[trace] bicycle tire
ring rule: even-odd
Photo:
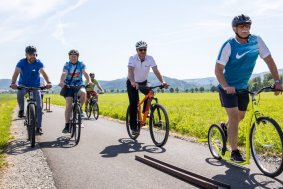
[[[257,166],[261,172],[270,177],[275,177],[281,174],[283,170],[283,152],[282,154],[283,146],[283,136],[282,131],[280,127],[276,121],[271,118],[267,117],[261,117],[257,119],[257,124],[253,123],[251,130],[250,136],[250,140],[251,148],[252,155]]]
[[[89,106],[87,107],[89,107],[87,111],[86,110],[86,115],[88,119],[90,119],[92,110],[93,106],[92,108],[92,103],[89,103]]]
[[[208,134],[208,143],[209,149],[212,155],[215,159],[220,160],[222,159],[221,155],[218,153],[220,152],[224,154],[226,150],[226,138],[224,132],[220,126],[216,124],[212,124],[209,129]]]
[[[152,106],[150,115],[149,126],[150,134],[153,142],[156,146],[161,147],[165,145],[168,139],[169,133],[169,120],[168,115],[165,108],[161,105],[157,103]]]
[[[34,104],[30,104],[29,107],[29,128],[31,148],[34,148],[35,144],[35,137],[36,121],[35,110],[35,106]]]
[[[129,110],[130,106],[128,106],[126,116],[126,124],[127,132],[130,138],[135,140],[136,139],[138,138],[139,134],[135,135],[132,135],[130,125],[130,108]]]
[[[78,103],[75,107],[73,111],[73,130],[75,143],[78,144],[80,140],[81,130],[81,113],[80,106]]]
[[[94,118],[97,120],[99,116],[99,107],[97,102],[95,101],[93,104],[93,110],[92,108]]]

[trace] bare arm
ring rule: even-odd
[[[103,90],[100,84],[99,83],[98,81],[97,83],[97,87],[101,90],[99,91],[103,92]]]
[[[152,68],[152,69],[154,73],[158,79],[165,88],[168,88],[169,85],[164,81],[163,77],[157,67],[157,66],[153,67]]]
[[[66,78],[68,71],[69,70],[63,70],[63,71],[60,78],[60,84],[59,85],[63,88],[65,84],[64,82]]]
[[[280,78],[279,76],[277,67],[271,55],[270,55],[265,58],[264,59],[265,63],[267,64],[270,71],[272,75],[274,80],[279,80]]]
[[[12,78],[11,86],[9,86],[13,89],[17,89],[16,81],[20,72],[21,72],[21,69],[17,67],[16,67],[13,75]]]
[[[135,82],[134,77],[134,67],[132,67],[128,66],[128,78],[132,84],[133,83]]]
[[[264,59],[264,60],[268,66],[269,69],[273,77],[274,81],[276,81],[280,80],[280,79],[277,67],[271,55],[270,55],[265,58]],[[282,85],[282,81],[278,83],[277,81],[275,84],[275,88],[276,90],[281,90],[282,92],[283,88]],[[280,93],[278,92],[279,91],[275,92],[275,95],[277,95]]]
[[[217,63],[216,62],[215,69],[215,74],[218,81],[226,92],[229,94],[231,94],[235,93],[235,88],[231,86],[229,86],[225,79],[223,71],[224,71],[225,66],[221,64]]]
[[[89,75],[85,69],[83,70],[83,74],[86,80],[86,83],[89,84],[90,83],[90,79]]]
[[[48,76],[45,71],[43,67],[41,70],[40,68],[40,72],[44,78],[47,83],[46,87],[47,89],[52,87],[51,83]]]
[[[157,67],[157,66],[153,67],[152,68],[152,69],[154,73],[158,79],[161,83],[164,83],[163,77],[159,71]]]
[[[14,73],[12,77],[12,84],[15,84],[19,74],[21,71],[21,69],[17,67],[16,66]]]
[[[47,74],[46,73],[44,68],[40,69],[40,72],[47,83],[47,84],[50,83],[51,83]]]

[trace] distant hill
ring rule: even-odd
[[[121,78],[123,79],[119,79],[108,81],[99,80],[100,83],[103,88],[109,90],[114,89],[125,90],[126,88],[126,78]],[[174,89],[178,87],[181,90],[190,89],[188,88],[196,87],[194,84],[181,80],[168,77],[164,76],[164,80],[169,84],[170,84],[170,87],[174,88]],[[157,85],[160,84],[160,83],[154,74],[155,73],[150,72],[148,77],[148,81],[149,81],[151,86]]]
[[[174,89],[178,87],[180,91],[184,91],[185,89],[189,89],[197,87],[203,87],[207,89],[208,89],[213,85],[217,86],[218,82],[215,77],[210,77],[193,79],[189,79],[181,80],[165,76],[164,77],[165,81]],[[99,80],[100,83],[104,89],[109,90],[113,89],[115,90],[119,89],[120,90],[126,90],[126,78],[119,78],[121,79],[117,79],[109,81]],[[9,88],[11,81],[10,79],[0,79],[0,90],[9,90]],[[149,75],[148,80],[152,86],[157,84],[158,86],[159,82],[154,73],[150,72]],[[260,72],[262,73],[253,74],[251,78],[253,78],[259,76],[262,78],[267,72]],[[52,89],[53,91],[58,92],[60,91],[60,87],[55,85]],[[282,75],[283,73],[283,69],[279,69],[279,74]]]
[[[211,88],[211,86],[213,86],[214,84],[214,86],[218,85],[218,82],[216,78],[214,77],[209,77],[205,78],[193,79],[189,79],[183,80],[194,85],[197,87]]]
[[[214,85],[214,86],[218,85],[218,81],[217,81],[216,77],[207,77],[207,78],[191,79],[185,79],[184,81],[188,82],[199,87],[209,88]],[[256,77],[260,76],[263,80],[264,75],[271,72],[269,72],[268,70],[268,72],[264,72],[253,74],[252,73],[251,79],[255,77]],[[282,75],[283,73],[283,69],[278,69],[280,75]]]
[[[11,83],[11,80],[9,79],[0,79],[0,90],[8,90],[11,88],[9,87]]]

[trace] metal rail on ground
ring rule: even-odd
[[[209,189],[231,189],[230,185],[205,177],[177,167],[164,162],[148,156],[144,155],[144,157],[135,156],[135,160],[139,161],[157,169],[170,175],[189,183],[202,188]]]

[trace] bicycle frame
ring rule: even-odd
[[[138,104],[138,117],[140,121],[141,127],[144,126],[145,126],[146,122],[147,116],[148,115],[151,104],[151,101],[154,100],[155,100],[157,104],[158,101],[157,98],[154,98],[154,93],[151,89],[146,96],[141,100],[143,101],[139,101]],[[142,108],[143,104],[146,100],[148,100],[146,105],[145,112],[144,112],[142,117],[142,115],[141,106]]]
[[[28,91],[28,97],[27,102],[28,102],[27,106],[27,110],[28,114],[30,112],[28,110],[31,105],[34,105],[35,107],[35,117],[37,117],[37,110],[36,112],[37,108],[36,101],[33,97],[33,91]],[[29,121],[29,115],[26,116],[26,117],[28,121],[27,123],[30,124]],[[37,121],[36,119],[36,123],[37,125]]]
[[[226,149],[224,156],[223,153],[219,153],[222,158],[228,162],[234,164],[245,165],[250,164],[251,151],[250,150],[251,146],[250,141],[250,137],[251,129],[253,121],[254,119],[254,122],[257,126],[257,121],[256,121],[259,117],[263,115],[259,111],[258,105],[255,96],[257,95],[253,93],[250,93],[251,99],[251,109],[248,116],[249,121],[248,124],[245,125],[246,145],[245,144],[246,157],[244,162],[238,163],[235,162],[230,160],[230,152],[227,150]]]

